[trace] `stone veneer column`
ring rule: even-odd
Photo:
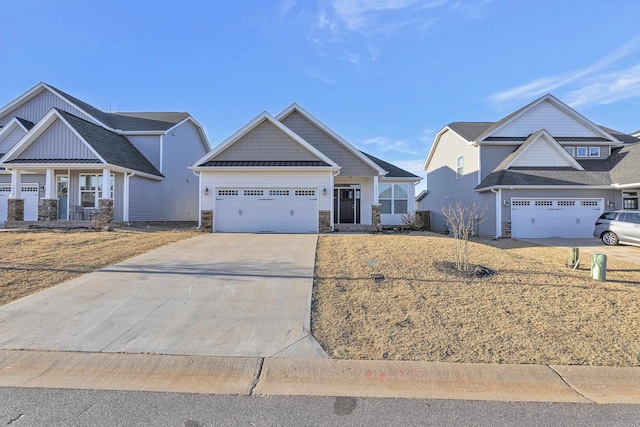
[[[7,218],[8,221],[24,221],[24,199],[8,199],[8,203]]]
[[[322,233],[329,233],[333,230],[331,230],[331,225],[330,221],[331,213],[330,211],[326,211],[323,210],[319,211],[319,232]]]
[[[381,231],[381,205],[372,205],[372,223],[376,230],[377,231]]]
[[[58,199],[42,199],[42,204],[38,206],[38,221],[58,221]]]
[[[113,221],[114,209],[113,205],[114,201],[113,199],[99,199],[98,202],[99,207],[98,220],[105,224],[111,223]]]
[[[506,238],[510,238],[511,236],[511,222],[502,222],[502,236],[500,237]]]
[[[202,232],[212,232],[213,230],[213,210],[202,210],[201,213],[201,228],[200,228]]]

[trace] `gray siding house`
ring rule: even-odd
[[[640,146],[638,138],[595,124],[553,96],[548,94],[496,122],[452,122],[437,133],[424,165],[427,175],[427,189],[418,202],[418,210],[431,212],[431,226],[433,230],[445,231],[447,226],[442,209],[460,203],[469,207],[474,203],[486,210],[476,229],[476,233],[501,237],[531,238],[542,237],[592,237],[595,220],[604,209],[637,209],[640,192]]]
[[[415,185],[421,178],[384,161],[360,151],[300,106],[293,104],[276,116],[263,112],[195,163],[192,168],[200,177],[201,227],[217,232],[326,232],[334,230],[357,230],[402,224],[402,216],[414,212]]]
[[[211,149],[200,124],[187,113],[161,112],[104,112],[46,83],[40,83],[0,109],[0,222],[89,220],[97,215],[120,222],[181,222],[198,220],[198,179],[187,167]]]

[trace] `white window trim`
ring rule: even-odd
[[[456,159],[456,179],[461,179],[464,175],[464,161],[463,156],[458,156]]]
[[[100,188],[100,179],[103,179],[104,175],[99,173],[80,173],[79,176],[79,180],[80,182],[78,186],[79,203],[82,205],[82,194],[94,192],[95,196],[95,202],[93,207],[89,206],[84,206],[84,208],[90,209],[99,207],[99,201],[103,196],[103,192]],[[96,176],[96,186],[95,190],[82,190],[82,176]],[[110,176],[111,183],[109,183],[114,185],[109,185],[110,189],[110,197],[106,197],[112,199],[113,199],[114,195],[115,179],[113,172]]]
[[[583,158],[584,158],[588,157],[589,153],[589,151],[587,147],[577,147],[576,153],[576,157]],[[584,155],[580,155],[580,150],[583,149],[585,153]]]
[[[378,185],[381,187],[384,185],[389,185],[391,190],[391,198],[383,198],[379,196],[379,201],[381,205],[383,200],[389,200],[391,203],[391,207],[390,205],[391,212],[387,213],[381,213],[387,215],[405,215],[409,213],[409,185],[405,183],[394,183],[383,183]],[[395,213],[395,204],[396,200],[399,201],[406,201],[406,212],[402,213]],[[406,194],[406,198],[396,197],[395,192],[395,185],[402,185],[406,186],[405,190]]]
[[[589,150],[589,157],[600,157],[600,147],[590,147]],[[596,154],[592,154],[591,150],[597,150],[597,152]]]

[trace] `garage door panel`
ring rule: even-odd
[[[317,232],[318,222],[318,203],[315,189],[301,188],[256,188],[252,189],[240,188],[219,189],[217,193],[215,213],[215,230],[222,232],[293,232],[297,233],[312,232]]]
[[[21,197],[24,199],[24,221],[38,221],[38,212],[39,190],[37,184],[23,184]],[[8,208],[8,201],[10,193],[10,186],[5,184],[0,185],[0,222],[3,222],[7,220]]]
[[[553,237],[576,238],[591,238],[595,220],[603,210],[603,199],[535,199],[513,198],[511,204],[512,236],[516,238],[540,238]]]

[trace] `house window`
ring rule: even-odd
[[[101,198],[113,198],[114,176],[112,173],[110,177],[110,184],[108,194],[103,196],[103,174],[80,174],[80,203],[82,207],[89,208],[98,208],[98,200]]]
[[[586,157],[588,156],[588,152],[587,147],[578,147],[577,150],[577,157]]]
[[[381,214],[406,214],[408,207],[408,184],[379,184],[379,201],[381,205]]]
[[[564,147],[567,152],[573,157],[575,156],[575,148],[573,147]]]
[[[463,169],[463,156],[459,156],[456,160],[456,176],[458,179],[463,177],[464,174]]]
[[[589,150],[589,157],[600,157],[600,147],[590,147]]]

